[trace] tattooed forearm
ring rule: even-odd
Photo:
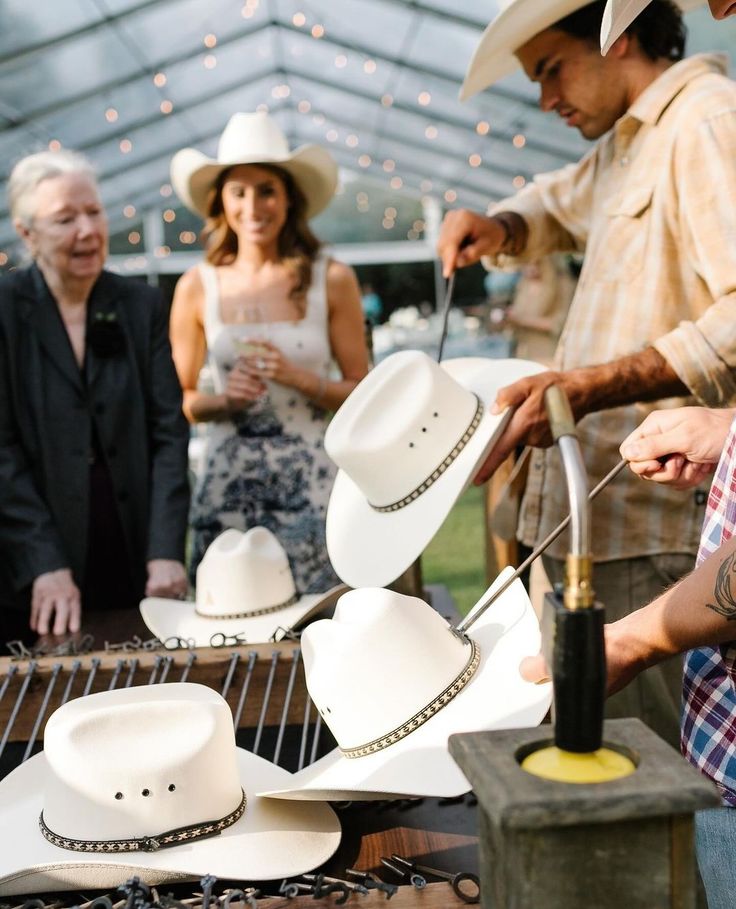
[[[722,562],[717,574],[714,591],[715,603],[706,603],[707,608],[711,609],[728,620],[736,620],[736,593],[734,589],[736,585],[736,553],[732,553]]]

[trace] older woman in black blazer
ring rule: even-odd
[[[16,164],[8,184],[10,211],[34,264],[0,279],[0,644],[28,627],[39,634],[78,631],[84,611],[135,606],[143,595],[179,596],[185,594],[184,545],[188,504],[187,459],[188,427],[181,410],[181,392],[171,358],[165,306],[158,292],[144,283],[103,271],[107,250],[107,222],[90,164],[77,153],[62,151],[32,155]]]

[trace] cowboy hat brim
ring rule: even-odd
[[[608,0],[602,19],[600,40],[601,44],[601,54],[606,55],[614,43],[628,27],[652,1],[650,0]],[[675,0],[678,6],[685,12],[704,4],[706,0]]]
[[[482,420],[463,450],[437,481],[407,506],[391,512],[380,512],[372,508],[355,482],[342,470],[338,470],[328,505],[326,525],[327,552],[338,576],[351,587],[384,587],[391,583],[418,558],[435,535],[459,497],[470,484],[477,469],[483,462],[506,425],[510,411],[494,416],[489,411],[499,389],[524,377],[545,371],[545,367],[530,361],[515,359],[460,358],[441,362],[441,366],[461,385],[478,395],[484,408]]]
[[[334,195],[338,180],[338,169],[336,163],[326,150],[316,145],[305,145],[298,148],[287,156],[275,157],[264,162],[263,156],[256,157],[245,155],[224,162],[213,159],[192,148],[185,148],[176,153],[172,159],[170,172],[172,186],[184,205],[205,219],[208,215],[207,204],[209,191],[223,171],[235,166],[245,164],[273,164],[290,173],[306,198],[307,206],[306,214],[309,219],[327,207]]]
[[[460,732],[537,726],[542,721],[551,703],[551,684],[534,685],[522,679],[518,669],[522,658],[539,650],[540,642],[539,624],[523,586],[518,579],[470,628],[469,633],[480,647],[480,665],[471,682],[439,712],[407,736],[385,749],[364,757],[348,760],[337,748],[310,766],[292,776],[288,786],[277,790],[261,790],[261,794],[280,799],[313,800],[366,800],[405,797],[457,797],[470,790],[471,786],[448,752],[447,743],[449,736]],[[510,567],[498,576],[490,590],[494,590],[514,572]]]
[[[281,640],[288,631],[306,623],[317,615],[334,608],[336,601],[348,588],[344,585],[339,585],[324,594],[304,595],[293,605],[269,614],[239,619],[233,618],[223,619],[206,617],[197,613],[194,602],[162,598],[145,598],[140,604],[141,615],[147,627],[162,641],[174,636],[193,643],[195,647],[209,646],[213,635],[219,633],[229,636],[240,635],[248,644],[265,643]]]
[[[206,874],[237,880],[271,880],[305,873],[319,866],[335,852],[341,839],[339,819],[328,805],[307,803],[290,805],[286,811],[283,803],[261,798],[255,794],[258,789],[287,786],[292,774],[259,757],[238,747],[237,758],[241,783],[247,799],[245,812],[239,820],[216,836],[152,852],[108,853],[80,853],[65,850],[48,842],[39,830],[39,816],[43,808],[46,759],[42,752],[22,764],[0,783],[0,812],[7,835],[0,851],[0,892],[1,896],[80,889],[116,887],[133,874],[149,885],[199,878]]]
[[[517,50],[542,31],[568,15],[588,4],[592,0],[556,0],[543,4],[536,0],[517,0],[500,12],[484,31],[469,63],[459,97],[463,102],[512,72],[519,66],[519,61],[514,55]]]

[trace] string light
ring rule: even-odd
[[[61,142],[57,139],[53,139],[49,141],[48,146],[49,150],[55,152],[61,150],[62,146]]]
[[[176,218],[176,212],[172,209],[167,209],[162,213],[163,220],[167,223],[172,223]]]
[[[395,190],[401,189],[403,185],[403,181],[401,177],[397,176],[393,176],[389,182],[390,187]]]
[[[425,137],[430,140],[432,140],[436,138],[438,134],[438,130],[436,126],[431,125],[426,127],[425,132]]]
[[[316,39],[320,39],[324,37],[325,31],[324,26],[320,25],[321,24],[317,24],[312,27],[311,32],[312,37]]]
[[[428,91],[423,91],[418,95],[417,102],[422,106],[428,106],[431,102],[431,95]]]
[[[512,141],[514,146],[518,149],[520,149],[524,147],[526,143],[526,139],[524,135],[518,134],[514,136]]]
[[[130,219],[134,217],[136,213],[136,209],[135,206],[131,204],[126,204],[123,209],[123,213],[126,218]]]
[[[397,216],[398,213],[396,208],[392,206],[387,206],[384,211],[384,217],[394,220]]]
[[[180,242],[186,245],[190,245],[196,242],[196,234],[192,231],[185,230],[185,231],[180,232],[179,237]]]
[[[299,112],[303,114],[308,113],[311,109],[311,103],[307,100],[300,100],[297,106]]]
[[[346,67],[348,61],[346,55],[342,54],[338,54],[335,58],[334,63],[337,68],[342,68]]]
[[[450,203],[454,203],[457,199],[457,193],[452,189],[448,189],[444,194],[444,198],[446,202]]]
[[[170,247],[166,245],[155,247],[154,254],[157,258],[162,258],[166,257],[170,255],[171,251]]]
[[[475,168],[480,166],[482,162],[482,159],[480,155],[476,153],[474,153],[469,156],[468,161],[471,167]]]
[[[205,68],[209,69],[213,69],[217,66],[217,61],[215,55],[210,54],[203,57],[203,64]]]
[[[0,267],[6,266],[9,260],[8,256],[4,251],[0,251]]]
[[[132,151],[133,146],[130,139],[124,138],[119,142],[119,148],[121,153],[126,154]]]
[[[171,185],[165,182],[160,188],[159,192],[162,197],[169,197],[173,194],[173,189]]]
[[[131,245],[135,245],[139,243],[141,239],[141,234],[137,231],[131,231],[128,235],[128,241]]]
[[[369,167],[372,162],[370,155],[364,153],[360,155],[358,159],[358,163],[361,167],[365,168]]]
[[[385,159],[382,166],[385,172],[390,173],[395,170],[395,161],[392,159]]]
[[[160,110],[162,114],[166,115],[170,114],[173,110],[173,101],[166,99],[161,102],[160,106]]]
[[[155,86],[160,88],[166,85],[167,81],[166,75],[162,72],[158,72],[153,76],[153,81]]]
[[[204,45],[208,48],[214,48],[217,43],[217,38],[213,33],[209,33],[204,37],[203,41]]]
[[[476,125],[476,131],[478,135],[484,136],[488,134],[490,130],[490,124],[486,121],[480,120]]]
[[[301,27],[305,25],[306,21],[306,16],[301,12],[295,12],[292,18],[293,25],[297,27]]]
[[[381,97],[381,102],[382,106],[387,107],[391,107],[394,102],[393,96],[387,93]]]
[[[518,175],[513,178],[512,182],[513,188],[520,189],[524,187],[526,183],[526,179],[521,175]]]
[[[363,69],[365,73],[370,75],[375,73],[377,69],[377,64],[374,60],[370,59],[365,61],[363,65]]]
[[[339,137],[339,134],[337,130],[331,127],[326,133],[326,139],[330,142],[336,142]]]
[[[389,230],[395,228],[395,220],[388,218],[384,218],[382,221],[382,225],[384,229]]]
[[[357,147],[359,143],[359,139],[357,135],[351,134],[346,137],[345,142],[348,147],[353,148]]]
[[[109,107],[105,112],[105,116],[106,120],[110,123],[115,123],[118,119],[118,112],[115,108]]]

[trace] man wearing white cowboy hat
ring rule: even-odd
[[[680,12],[669,0],[655,0],[621,35],[605,58],[600,55],[599,39],[605,0],[511,0],[486,30],[470,64],[463,89],[466,98],[509,71],[515,57],[531,80],[540,83],[542,109],[556,113],[596,144],[580,162],[536,178],[518,194],[495,205],[487,216],[467,211],[449,212],[438,242],[446,272],[488,256],[491,264],[520,264],[559,250],[585,252],[585,262],[556,355],[556,370],[521,380],[500,391],[495,406],[517,408],[504,434],[477,476],[483,481],[520,443],[546,447],[551,442],[542,402],[544,389],[554,381],[565,388],[577,418],[591,484],[600,480],[619,459],[618,447],[652,407],[637,402],[668,398],[673,406],[693,398],[716,407],[736,397],[734,322],[736,315],[736,244],[721,242],[736,231],[736,86],[725,77],[723,60],[708,54],[682,60],[685,36]],[[669,489],[652,489],[623,475],[595,501],[595,586],[612,619],[621,617],[689,570],[697,547],[705,500],[702,489],[684,497]],[[680,665],[677,660],[645,673],[636,683],[609,701],[609,715],[637,715],[674,744],[679,738]],[[567,511],[561,467],[554,450],[534,452],[517,535],[529,546],[546,536]],[[553,582],[561,578],[566,543],[563,538],[550,547],[544,561]]]

